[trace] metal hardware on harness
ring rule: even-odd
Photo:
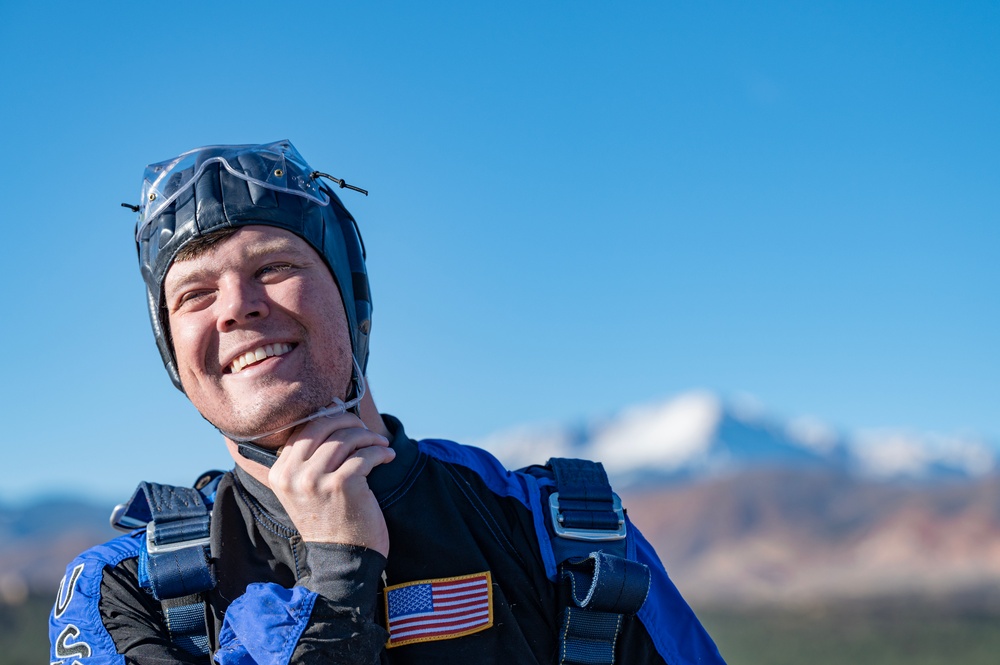
[[[129,517],[126,514],[130,504],[128,503],[123,503],[115,506],[110,517],[110,524],[114,529],[128,533],[135,529],[145,526],[146,522],[142,520]]]
[[[552,551],[563,583],[559,637],[559,665],[615,665],[615,646],[625,618],[635,614],[643,604],[648,593],[650,576],[647,565],[628,558],[627,524],[619,496],[613,492],[604,469],[600,463],[577,459],[551,458],[546,466],[552,471],[554,488],[549,497],[549,507]]]
[[[172,552],[191,547],[202,546],[202,547],[210,545],[210,534],[206,533],[205,536],[173,542],[158,544],[156,542],[156,521],[149,523],[146,528],[146,545],[148,554],[155,555]],[[204,530],[208,532],[208,518],[203,520],[204,524]]]
[[[201,475],[194,488],[190,488],[142,482],[128,502],[116,507],[112,515],[112,525],[122,530],[145,525],[145,548],[140,552],[138,572],[140,586],[150,591],[154,599],[160,602],[171,642],[183,651],[198,656],[208,656],[210,652],[210,637],[208,633],[206,593],[215,587],[216,581],[210,555],[211,512],[216,490],[223,474],[215,471]]]
[[[616,530],[573,528],[565,526],[558,499],[559,493],[554,491],[549,498],[549,505],[553,528],[557,536],[573,540],[578,540],[592,542],[607,542],[625,539],[628,534],[620,498],[616,493],[612,493],[612,509],[618,519],[618,526]]]

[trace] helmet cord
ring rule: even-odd
[[[340,188],[346,188],[361,193],[366,196],[368,196],[368,191],[366,190],[349,184],[344,180],[319,171],[314,171],[309,175],[314,180],[320,177],[323,177],[338,184]]]
[[[352,381],[355,386],[354,392],[356,396],[346,402],[338,397],[334,397],[333,404],[322,408],[307,416],[270,431],[250,437],[242,437],[217,428],[226,438],[236,443],[241,455],[269,467],[273,465],[277,458],[277,452],[259,446],[255,442],[305,423],[324,417],[334,417],[352,410],[356,413],[365,394],[365,384],[359,364],[352,354],[353,367],[352,374]]]

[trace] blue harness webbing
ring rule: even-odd
[[[549,496],[549,521],[554,554],[565,586],[559,638],[560,665],[614,665],[615,645],[625,616],[636,614],[646,600],[650,585],[650,573],[647,565],[627,558],[627,529],[620,500],[612,491],[602,464],[585,460],[553,458],[545,465],[553,471],[555,489]]]
[[[146,545],[139,556],[139,579],[142,586],[149,589],[156,600],[160,601],[172,642],[187,652],[196,655],[209,655],[208,627],[206,621],[207,607],[205,593],[215,587],[216,582],[209,552],[211,510],[217,485],[223,472],[211,471],[202,475],[192,488],[141,482],[129,502],[115,509],[111,523],[118,528],[129,529],[145,525]]]

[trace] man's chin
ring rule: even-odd
[[[243,385],[237,389],[230,388],[212,399],[192,400],[204,417],[228,438],[237,441],[251,440],[263,447],[277,448],[284,444],[294,423],[313,414],[329,405],[337,391],[330,382],[310,380],[288,382],[275,380],[256,381],[253,387]]]
[[[250,442],[254,445],[267,450],[276,451],[285,445],[288,438],[288,432],[284,430],[272,434],[258,439],[253,437],[257,435],[249,435],[238,437],[231,437],[228,433],[224,435],[235,443],[243,443]]]
[[[293,424],[319,410],[323,406],[302,408],[302,402],[297,402],[294,408],[265,408],[261,405],[256,405],[256,408],[244,409],[232,414],[221,424],[206,418],[225,436],[235,441],[252,441],[261,447],[275,449],[283,445]]]

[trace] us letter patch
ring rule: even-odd
[[[449,639],[485,630],[493,625],[493,600],[491,575],[489,571],[465,576],[412,582],[385,588],[386,613],[390,638],[386,645],[389,648],[415,642]]]

